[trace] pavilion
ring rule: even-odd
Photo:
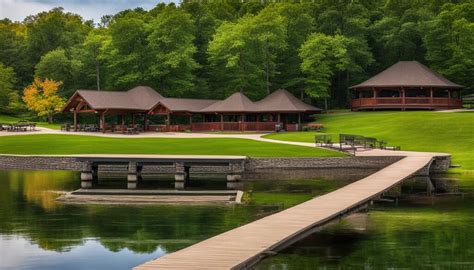
[[[359,84],[349,87],[354,90],[357,97],[352,100],[351,109],[355,111],[361,110],[390,109],[430,109],[428,110],[462,108],[462,101],[460,97],[460,91],[464,87],[450,81],[417,61],[400,61],[373,77]]]
[[[111,130],[125,131],[128,125],[134,126],[138,124],[142,125],[146,131],[164,131],[168,132],[189,131],[274,131],[278,125],[283,129],[290,131],[300,130],[302,122],[308,119],[312,114],[321,112],[320,109],[307,104],[295,97],[287,91],[282,89],[275,91],[260,101],[254,102],[240,92],[235,93],[223,100],[176,98],[170,98],[164,97],[150,87],[139,86],[127,91],[113,91],[77,90],[67,102],[62,111],[64,113],[71,112],[74,116],[73,130],[78,130],[79,114],[93,114],[98,116],[100,130],[104,132]],[[131,124],[126,124],[126,119],[131,117]],[[107,123],[106,117],[113,120]]]

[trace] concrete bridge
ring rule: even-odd
[[[98,169],[99,165],[127,165],[127,183],[128,189],[136,189],[137,183],[141,178],[141,173],[144,165],[172,165],[174,168],[175,188],[184,188],[186,182],[189,180],[190,170],[191,166],[227,166],[227,181],[232,182],[240,180],[244,170],[246,157],[244,156],[210,156],[162,155],[74,155],[75,159],[85,164],[81,172],[81,188],[91,188],[98,175]]]
[[[405,157],[400,160],[373,174],[337,190],[305,202],[293,207],[213,237],[181,250],[163,256],[159,258],[136,267],[135,270],[162,269],[247,269],[268,255],[276,252],[315,232],[320,227],[361,209],[380,197],[386,192],[400,184],[405,180],[417,174],[427,175],[433,162],[444,163],[435,165],[449,167],[450,155],[429,153],[382,151],[378,150],[374,152],[361,153],[360,155],[399,155]],[[427,182],[427,189],[431,190],[431,183]]]

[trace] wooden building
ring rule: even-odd
[[[164,97],[150,87],[139,86],[125,92],[86,90],[77,90],[64,106],[62,113],[71,112],[74,116],[73,130],[78,130],[79,114],[95,114],[99,120],[98,126],[102,132],[110,131],[125,131],[128,126],[142,125],[146,131],[199,131],[273,131],[278,127],[290,131],[299,130],[303,121],[321,110],[305,103],[295,97],[287,91],[281,89],[272,93],[260,101],[254,102],[249,99],[242,93],[238,92],[223,100],[176,98],[168,98]]]
[[[403,110],[410,109],[425,109],[432,110],[462,108],[462,102],[459,91],[464,87],[452,82],[420,63],[416,61],[400,61],[373,77],[357,85],[351,87],[355,92],[356,98],[353,99],[351,105],[352,110],[399,109]]]

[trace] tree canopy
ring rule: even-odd
[[[349,86],[359,83],[400,60],[418,60],[455,82],[466,86],[464,92],[468,94],[474,92],[474,2],[466,0],[440,0],[434,1],[412,0],[365,0],[265,1],[258,2],[244,1],[202,1],[186,0],[179,4],[159,3],[149,11],[139,8],[102,16],[100,22],[86,21],[79,15],[66,12],[61,7],[29,16],[21,22],[13,22],[7,19],[0,20],[0,50],[1,76],[0,102],[7,103],[1,110],[13,113],[11,103],[17,104],[22,89],[33,82],[35,76],[63,82],[57,93],[62,98],[67,98],[77,89],[126,90],[138,85],[148,85],[167,96],[178,97],[224,98],[236,91],[241,91],[253,99],[258,99],[279,88],[285,88],[307,102],[320,106],[326,103],[331,108],[347,108],[350,100]]]

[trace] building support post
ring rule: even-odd
[[[434,92],[433,94],[433,89],[431,86],[430,91],[430,105],[432,109],[434,107],[433,100]]]
[[[147,131],[148,129],[148,121],[147,114],[144,114],[144,131]]]
[[[125,118],[123,114],[121,116],[121,129],[122,133],[125,133]]]
[[[75,133],[77,130],[77,112],[75,108],[73,111],[73,122],[74,120],[73,125],[73,126]]]
[[[97,177],[98,171],[98,166],[97,166],[90,161],[87,161],[84,165],[81,171],[81,188],[91,188],[94,180],[94,177]]]
[[[448,88],[447,92],[448,90],[448,109],[452,108],[451,107],[451,92]]]
[[[102,133],[105,133],[106,131],[105,115],[105,112],[102,112],[100,116],[101,120],[100,123],[101,121],[102,129]]]
[[[406,95],[405,90],[402,86],[401,90],[402,98],[402,111],[405,111],[405,106],[406,102],[405,97]]]
[[[185,188],[186,184],[189,180],[189,176],[190,168],[189,166],[185,166],[185,164],[181,162],[176,162],[175,164],[174,162],[175,170],[175,189],[181,189]]]
[[[298,113],[298,126],[297,130],[299,131],[302,130],[301,123],[301,113]]]
[[[167,113],[166,118],[166,131],[169,132],[170,132],[170,113]]]
[[[224,131],[224,117],[222,113],[220,116],[221,127],[221,131]]]

